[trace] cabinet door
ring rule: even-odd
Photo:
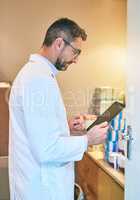
[[[86,200],[98,200],[97,195],[96,194],[92,192],[90,185],[89,186],[86,182],[84,186],[84,191]]]
[[[124,191],[122,187],[110,176],[101,168],[99,167],[97,163],[93,160],[86,154],[83,160],[77,163],[76,172],[76,176],[79,184],[82,188],[86,196],[86,200],[124,200]]]
[[[98,191],[98,178],[99,168],[95,162],[87,155],[86,154],[85,163],[86,161],[86,166],[88,169],[88,170],[85,177],[86,177],[86,181],[89,187],[91,192],[97,195]]]
[[[122,187],[111,178],[113,177],[111,177],[107,174],[101,169],[99,169],[98,186],[98,200],[124,200],[124,193],[123,188],[120,188]]]
[[[85,155],[82,161],[76,162],[76,181],[81,187],[82,188],[85,195],[86,200],[97,200],[96,190],[94,186],[97,185],[95,182],[96,179],[93,174],[97,170],[94,170],[92,165],[94,164],[92,162],[87,155]],[[92,173],[90,172],[94,172]]]
[[[8,154],[8,141],[9,125],[9,120],[8,103],[8,96],[9,88],[0,88],[0,156],[7,156]]]

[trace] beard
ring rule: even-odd
[[[55,66],[59,71],[66,71],[69,65],[73,63],[72,61],[66,62],[67,61],[62,61],[59,57],[56,61]]]

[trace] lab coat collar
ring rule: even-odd
[[[47,64],[47,66],[49,66],[51,71],[55,77],[59,71],[56,69],[56,68],[46,57],[42,56],[39,54],[31,54],[29,60],[30,61],[39,61],[43,63],[43,64]]]

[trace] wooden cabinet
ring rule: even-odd
[[[76,181],[82,188],[85,194],[86,198],[86,200],[124,200],[124,190],[122,186],[118,183],[97,164],[90,156],[86,153],[82,161],[77,162],[76,165]]]
[[[5,87],[1,87],[1,84],[0,87],[0,156],[7,156],[8,154],[8,141],[9,125],[9,119],[8,104],[8,100],[10,88],[10,86],[6,85]]]

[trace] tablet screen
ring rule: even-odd
[[[113,103],[102,115],[98,116],[96,120],[87,128],[87,131],[91,129],[92,127],[98,124],[102,123],[106,121],[109,122],[122,111],[125,106],[125,105],[121,103],[116,101],[116,102]]]

